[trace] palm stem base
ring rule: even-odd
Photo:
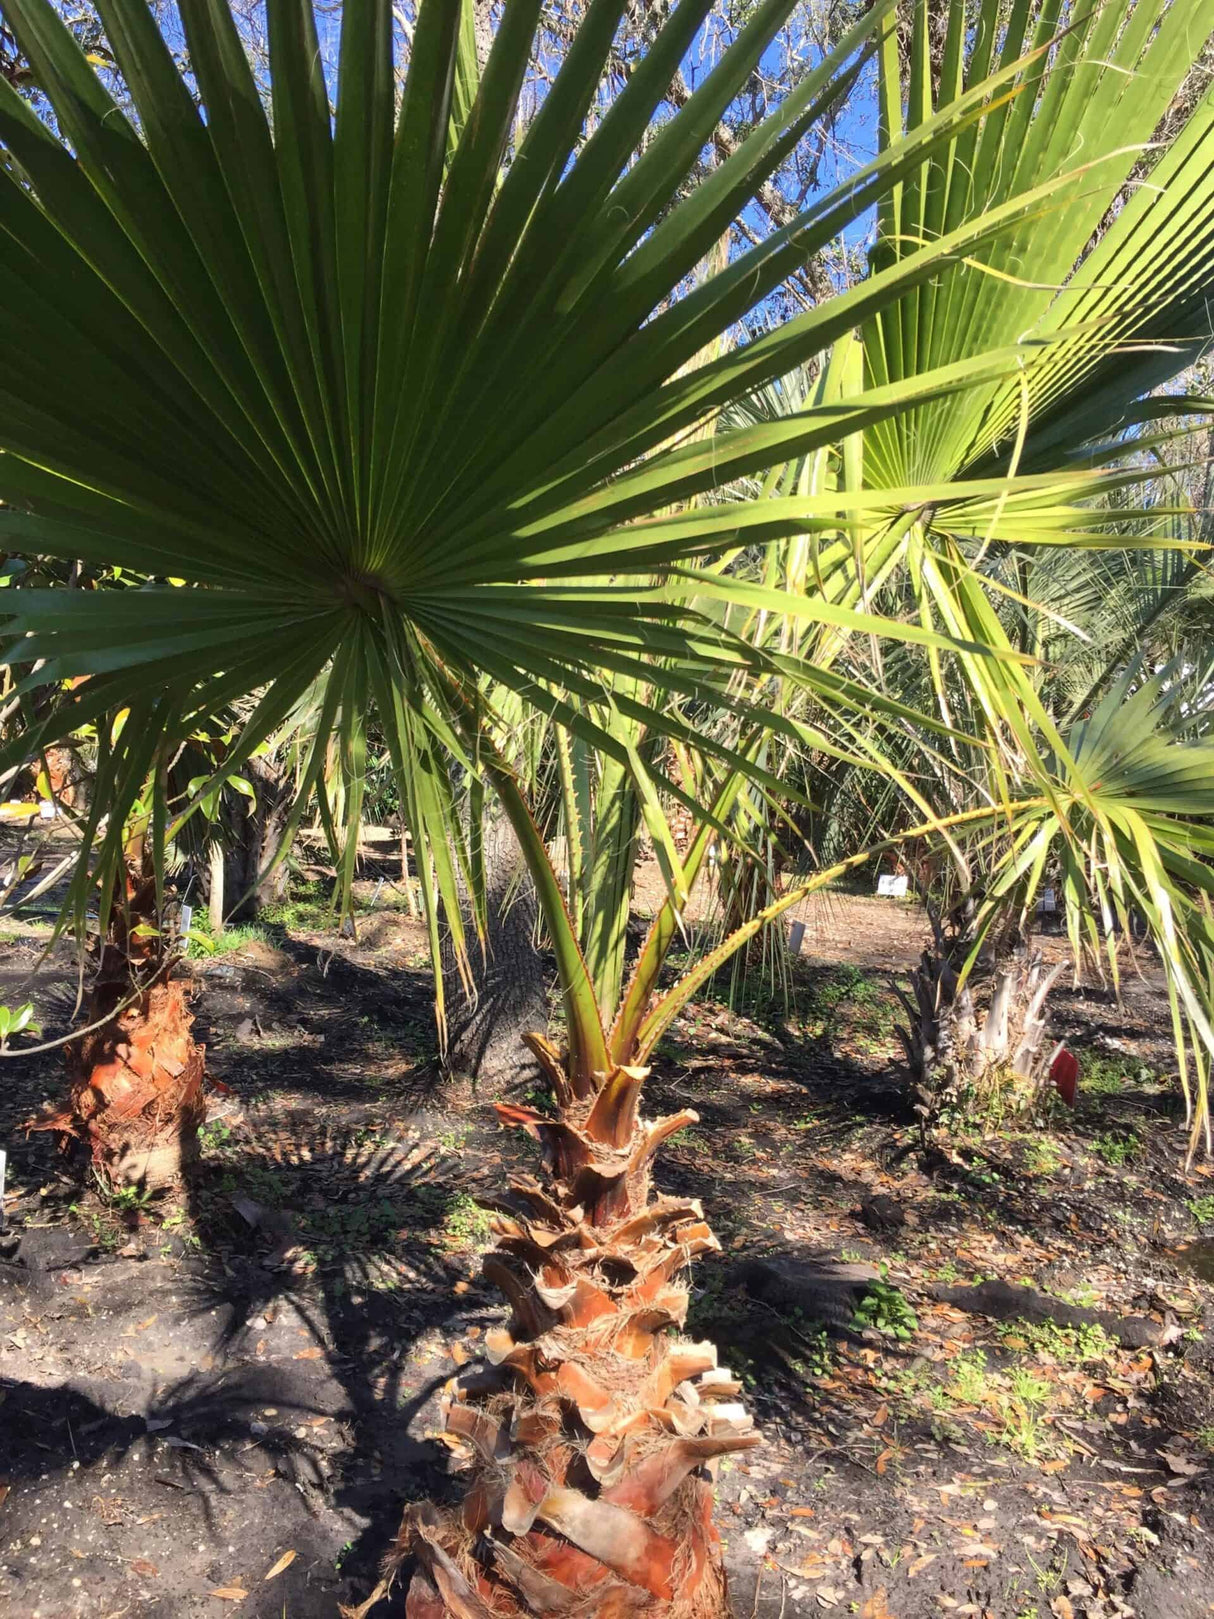
[[[647,1123],[636,1111],[646,1069],[623,1067],[580,1087],[550,1048],[529,1040],[548,1070],[561,1105],[549,1116],[521,1106],[498,1104],[499,1119],[541,1142],[548,1175],[516,1175],[490,1204],[496,1241],[483,1270],[512,1306],[509,1324],[485,1335],[487,1366],[460,1384],[445,1402],[446,1426],[464,1459],[470,1483],[460,1512],[444,1515],[424,1506],[408,1511],[388,1566],[418,1559],[406,1607],[413,1619],[479,1619],[520,1614],[718,1619],[729,1612],[720,1540],[711,1520],[716,1459],[760,1443],[729,1370],[718,1365],[715,1346],[683,1335],[688,1306],[687,1267],[696,1254],[719,1248],[697,1201],[653,1194],[649,1170],[658,1145],[697,1117],[690,1110]]]

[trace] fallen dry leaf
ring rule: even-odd
[[[1051,1610],[1057,1619],[1074,1619],[1074,1611],[1072,1603],[1067,1596],[1059,1594],[1051,1603]]]
[[[148,1577],[157,1577],[159,1573],[158,1566],[146,1559],[140,1558],[132,1561],[129,1566],[133,1572]]]
[[[1163,1458],[1172,1472],[1180,1476],[1194,1476],[1203,1470],[1200,1464],[1193,1463],[1185,1457],[1177,1453],[1161,1450],[1157,1453]]]
[[[321,1346],[314,1345],[296,1353],[292,1358],[297,1361],[308,1360],[314,1360],[322,1358],[325,1352]]]
[[[263,1583],[272,1580],[287,1569],[295,1559],[297,1555],[296,1551],[292,1549],[284,1553],[267,1573],[263,1577]]]
[[[895,1619],[888,1606],[886,1588],[879,1588],[864,1604],[861,1610],[861,1619]]]
[[[5,1484],[0,1486],[0,1507],[2,1507],[10,1491],[10,1486]]]
[[[216,1588],[209,1593],[213,1597],[227,1601],[238,1602],[247,1597],[248,1591],[238,1586]]]

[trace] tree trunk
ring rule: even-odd
[[[477,57],[479,70],[483,75],[493,42],[492,14],[492,0],[474,0],[474,21]]]
[[[267,869],[279,851],[291,809],[292,783],[270,762],[262,757],[250,760],[245,772],[255,789],[255,802],[245,824],[242,856],[234,885],[241,898],[234,915],[240,919],[254,919],[265,905],[281,903],[287,897],[289,876],[285,860],[270,873]]]
[[[127,879],[126,906],[116,903],[86,1006],[85,1028],[108,1018],[103,1024],[68,1046],[69,1106],[53,1117],[35,1120],[29,1128],[53,1130],[86,1143],[92,1162],[110,1183],[155,1191],[182,1181],[198,1157],[198,1131],[207,1114],[203,1090],[205,1049],[194,1042],[184,983],[161,975],[137,996],[135,987],[155,974],[163,949],[159,934],[151,930],[155,915],[155,886],[153,878]],[[127,1000],[131,1001],[114,1018],[110,1015]]]
[[[448,929],[443,932],[441,958],[447,1007],[447,1051],[444,1065],[454,1077],[470,1079],[488,1095],[539,1072],[522,1039],[527,1031],[547,1027],[547,999],[543,961],[534,943],[537,914],[536,893],[510,822],[493,806],[486,810],[483,837],[487,908],[487,928],[483,955],[477,943],[470,905],[464,900],[462,911],[475,994],[468,996],[462,986]]]
[[[224,908],[225,880],[225,855],[222,842],[217,837],[208,843],[208,919],[210,935],[218,941],[223,931],[225,913]]]
[[[1045,1000],[1066,962],[1047,970],[1040,953],[1022,945],[997,967],[987,969],[975,987],[958,988],[958,974],[949,958],[956,954],[938,945],[936,953],[925,951],[911,978],[911,996],[899,991],[910,1027],[898,1030],[908,1057],[915,1108],[925,1135],[940,1125],[994,1122],[1035,1112],[1045,1095],[1050,1049]],[[977,1004],[975,989],[986,1009]]]
[[[697,1118],[690,1110],[648,1123],[636,1113],[645,1068],[624,1066],[576,1092],[574,1078],[553,1049],[533,1035],[528,1042],[542,1062],[559,1101],[555,1117],[499,1102],[499,1117],[543,1143],[547,1184],[521,1174],[490,1200],[496,1244],[483,1272],[505,1295],[513,1311],[508,1326],[485,1334],[488,1369],[468,1379],[445,1403],[446,1425],[466,1453],[470,1485],[460,1512],[410,1507],[388,1562],[389,1576],[410,1553],[419,1560],[405,1607],[410,1619],[501,1619],[515,1614],[717,1619],[729,1613],[720,1539],[711,1520],[715,1458],[761,1442],[737,1396],[741,1386],[717,1362],[716,1347],[680,1336],[688,1306],[687,1268],[693,1255],[719,1247],[697,1201],[651,1194],[651,1158],[662,1141]]]

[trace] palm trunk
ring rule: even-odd
[[[545,1183],[521,1174],[493,1201],[496,1244],[483,1269],[512,1307],[509,1325],[485,1335],[489,1370],[462,1387],[446,1404],[446,1428],[466,1444],[471,1482],[460,1513],[443,1515],[428,1507],[408,1511],[388,1567],[415,1553],[418,1561],[405,1609],[412,1619],[480,1619],[515,1614],[722,1616],[729,1613],[720,1539],[711,1520],[715,1458],[760,1443],[728,1371],[718,1366],[715,1347],[680,1336],[690,1296],[685,1273],[693,1255],[719,1247],[698,1202],[653,1195],[649,1175],[659,1143],[697,1118],[688,1111],[647,1123],[636,1112],[646,1069],[620,1066],[595,1091],[581,1085],[544,1040],[528,1038],[559,1098],[555,1116],[498,1103],[499,1117],[542,1142],[548,1172]]]
[[[151,926],[155,913],[154,879],[127,877],[126,905],[115,904],[86,1007],[85,1026],[102,1023],[68,1047],[70,1090],[68,1108],[51,1117],[37,1120],[31,1128],[55,1130],[86,1145],[93,1164],[111,1185],[134,1185],[151,1192],[182,1182],[198,1155],[198,1131],[207,1114],[203,1092],[204,1048],[194,1042],[184,983],[157,972],[163,942]],[[139,982],[149,985],[137,993]]]
[[[503,1087],[537,1075],[536,1065],[522,1041],[526,1031],[547,1025],[547,1002],[543,963],[534,941],[537,913],[535,886],[525,866],[518,840],[505,814],[491,809],[485,813],[483,836],[487,921],[484,953],[475,943],[469,949],[469,967],[474,987],[471,997],[463,990],[448,930],[442,940],[442,972],[448,986],[446,1067],[453,1076],[472,1080],[482,1095],[501,1094]],[[472,937],[472,906],[464,905],[465,931]]]
[[[244,769],[254,788],[254,800],[246,819],[233,821],[229,843],[229,855],[225,873],[226,885],[233,895],[232,914],[237,921],[255,919],[265,905],[280,903],[287,898],[289,875],[285,859],[268,870],[279,854],[291,812],[293,783],[271,758],[254,757]]]

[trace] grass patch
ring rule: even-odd
[[[263,907],[260,916],[262,922],[288,931],[297,930],[320,932],[333,931],[338,923],[333,902],[332,885],[324,882],[293,884],[287,898],[280,902]]]
[[[253,942],[269,945],[272,941],[266,928],[260,923],[228,925],[217,938],[197,925],[192,926],[188,936],[187,955],[193,959],[219,957],[238,951]]]

